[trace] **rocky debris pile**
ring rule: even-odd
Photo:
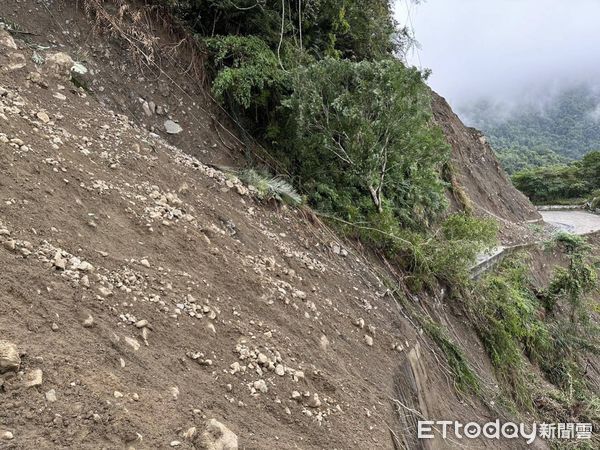
[[[8,397],[0,414],[12,439],[29,443],[42,434],[49,446],[76,446],[82,425],[115,447],[156,447],[237,448],[237,437],[213,416],[225,418],[244,440],[253,440],[255,423],[275,424],[290,435],[312,434],[313,443],[332,432],[343,433],[341,424],[365,422],[351,422],[353,408],[376,400],[354,397],[353,382],[363,377],[338,373],[343,364],[362,370],[360,355],[338,356],[339,348],[356,348],[379,356],[391,353],[381,332],[373,341],[374,330],[352,327],[351,318],[360,314],[367,318],[375,308],[374,286],[355,276],[347,250],[327,237],[314,237],[296,211],[282,207],[277,211],[262,207],[254,197],[255,190],[232,175],[200,162],[127,116],[100,108],[92,91],[72,83],[74,61],[66,54],[49,53],[35,66],[27,57],[21,71],[0,79],[0,120],[10,124],[0,132],[1,168],[18,174],[18,182],[8,184],[13,192],[4,189],[0,214],[0,252],[16,278],[27,272],[32,280],[10,319],[27,321],[9,339],[27,346],[27,354],[1,353],[0,365],[6,366]],[[176,120],[147,97],[140,105],[159,121]],[[61,343],[52,355],[43,355],[39,342]],[[25,441],[22,430],[36,430]],[[35,395],[22,396],[27,385]],[[31,349],[28,339],[38,344],[37,352]],[[204,428],[198,419],[209,419]],[[24,403],[30,409],[21,415]]]

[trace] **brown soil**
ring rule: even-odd
[[[456,173],[458,190],[462,190],[477,214],[494,218],[501,226],[501,236],[504,244],[511,244],[526,241],[530,233],[525,223],[541,220],[541,216],[527,198],[512,185],[483,134],[475,129],[466,127],[452,110],[446,100],[432,91],[434,117],[452,147],[452,163]],[[463,210],[460,192],[449,196],[454,210]]]
[[[16,34],[17,50],[0,45],[0,227],[0,268],[0,339],[14,343],[22,353],[21,372],[0,378],[0,432],[9,431],[14,439],[0,441],[0,448],[30,449],[35,448],[168,448],[176,440],[182,448],[194,448],[198,442],[183,435],[194,425],[200,434],[205,419],[216,418],[238,435],[241,449],[439,448],[456,448],[453,442],[417,442],[414,437],[415,408],[428,418],[473,421],[493,420],[501,413],[477,399],[457,395],[450,375],[433,346],[407,318],[362,256],[341,242],[308,212],[257,203],[244,185],[200,162],[232,162],[237,140],[217,134],[213,118],[218,114],[204,93],[167,65],[159,80],[137,70],[121,42],[97,34],[74,2],[25,1],[0,5],[0,15],[37,34]],[[473,182],[465,172],[461,179],[471,196],[509,221],[538,217],[529,206],[496,179],[497,198],[473,194],[484,182],[473,154],[461,152],[457,157],[472,160]],[[59,51],[86,55],[85,65],[92,70],[87,91],[78,88],[47,64],[35,66],[33,44],[53,46],[43,56]],[[166,116],[145,116],[139,98],[165,104],[185,131],[169,137],[160,130]],[[523,448],[519,442],[471,442],[466,448]],[[37,368],[43,371],[43,383],[29,388],[23,385]],[[21,54],[26,66],[9,70],[7,62],[18,59]],[[501,206],[506,194],[518,203],[506,210]],[[489,363],[483,362],[480,371],[490,373]],[[437,303],[426,296],[415,301]],[[343,257],[336,245],[351,252]],[[54,388],[56,401],[46,394]],[[281,363],[283,376],[274,370]],[[463,151],[476,152],[474,144]]]

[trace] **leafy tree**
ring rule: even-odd
[[[444,141],[441,131],[432,125],[428,91],[418,70],[405,68],[399,61],[393,60],[353,62],[329,58],[297,71],[293,76],[291,96],[283,102],[287,117],[286,134],[278,156],[296,173],[314,205],[319,209],[339,214],[349,221],[381,221],[376,215],[388,215],[405,226],[428,225],[445,207],[444,187],[439,175],[441,163],[448,158],[449,148]]]
[[[563,202],[569,200],[580,199],[591,196],[594,189],[600,188],[600,151],[595,151],[587,154],[581,161],[577,161],[567,165],[559,165],[526,170],[516,173],[512,178],[513,182],[517,188],[523,192],[534,202],[541,203]]]

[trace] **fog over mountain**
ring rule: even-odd
[[[397,18],[401,25],[412,27],[421,49],[411,51],[408,56],[409,63],[433,70],[430,85],[459,109],[483,98],[498,103],[515,106],[526,102],[541,106],[566,88],[583,84],[600,85],[600,29],[597,24],[600,13],[600,0],[426,0],[415,4],[409,0],[396,1]]]

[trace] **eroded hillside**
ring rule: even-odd
[[[258,201],[252,188],[208,163],[234,164],[242,140],[217,121],[218,109],[201,89],[167,62],[160,70],[131,62],[127,44],[96,32],[83,11],[69,2],[23,2],[0,6],[0,19],[19,25],[19,32],[0,31],[0,259],[3,274],[0,280],[0,357],[8,364],[0,369],[0,447],[5,448],[260,448],[455,448],[452,441],[417,441],[413,427],[420,416],[467,421],[512,417],[500,406],[481,397],[459,394],[450,368],[433,341],[398,302],[383,261],[374,262],[337,237],[309,210]],[[500,218],[510,241],[525,221],[539,218],[530,204],[511,187],[489,149],[476,133],[466,129],[439,98],[433,110],[453,148],[457,177],[477,211]],[[416,294],[396,285],[408,302],[427,306],[433,316],[453,327],[453,338],[461,339],[493,399],[499,389],[481,343],[461,318],[445,309],[446,290]],[[74,84],[72,67],[81,60],[88,72]],[[491,448],[487,441],[472,441],[468,448]],[[506,441],[501,448],[522,448],[522,441]]]

